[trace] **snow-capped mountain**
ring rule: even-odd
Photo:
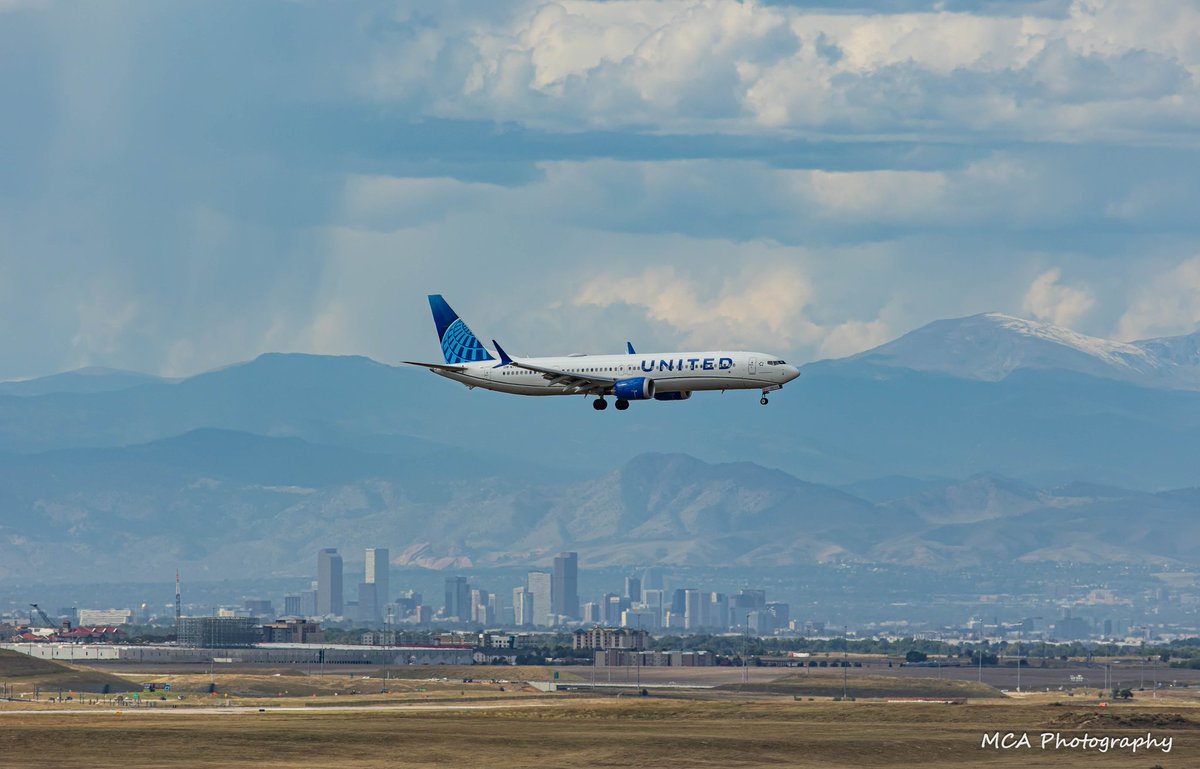
[[[961,378],[997,382],[1022,369],[1063,370],[1163,389],[1200,390],[1200,332],[1185,336],[1154,339],[1125,343],[1086,335],[1062,327],[998,313],[987,313],[963,318],[936,321],[883,345],[844,360],[869,363],[884,366],[942,373]]]

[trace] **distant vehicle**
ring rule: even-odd
[[[778,390],[800,375],[798,368],[771,354],[745,351],[721,351],[637,353],[628,341],[625,355],[574,354],[560,357],[513,358],[493,339],[493,349],[486,348],[439,294],[428,297],[444,357],[445,364],[404,361],[465,385],[519,395],[578,395],[595,397],[592,405],[597,411],[607,408],[606,396],[613,396],[617,410],[626,410],[632,400],[686,401],[696,391],[761,390],[760,404],[768,405],[768,393]]]

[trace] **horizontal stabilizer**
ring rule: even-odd
[[[400,361],[405,364],[422,367],[433,370],[441,370],[455,372],[462,372],[466,370],[466,366],[461,366],[422,362],[410,361]]]

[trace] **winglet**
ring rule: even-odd
[[[499,368],[511,364],[513,361],[503,349],[496,340],[493,339],[492,341],[497,353],[502,361],[493,368]]]
[[[629,355],[635,355],[636,353],[632,344],[632,343],[627,341],[627,350]]]

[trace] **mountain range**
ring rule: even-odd
[[[970,380],[999,381],[1020,370],[1061,371],[1137,384],[1145,387],[1200,391],[1200,332],[1184,336],[1158,338],[1124,343],[1081,334],[1066,328],[996,313],[988,313],[969,317],[933,322],[892,342],[854,356],[847,361],[920,371],[937,372]]]
[[[699,395],[686,402],[637,404],[626,413],[596,413],[577,398],[521,398],[465,389],[427,373],[355,357],[274,354],[182,380],[95,369],[0,385],[0,579],[16,579],[33,567],[65,578],[87,578],[134,562],[162,570],[184,564],[195,574],[304,575],[316,548],[391,545],[397,564],[439,568],[540,563],[564,547],[577,548],[584,564],[788,565],[801,563],[872,562],[954,568],[1001,560],[1188,563],[1200,518],[1200,373],[1199,335],[1123,344],[994,313],[931,324],[859,356],[813,363],[764,409],[754,393]]]

